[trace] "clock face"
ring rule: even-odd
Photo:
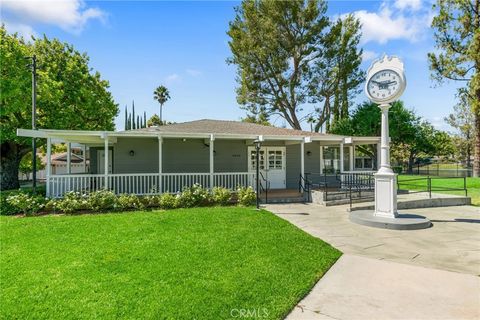
[[[373,98],[377,100],[389,100],[389,98],[393,97],[401,90],[402,80],[398,73],[394,71],[389,69],[385,69],[377,72],[369,79],[367,86],[368,94]]]

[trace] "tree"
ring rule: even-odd
[[[307,102],[308,94],[308,84],[311,77],[312,63],[320,53],[318,49],[321,43],[325,29],[328,25],[328,19],[325,14],[326,6],[323,0],[301,1],[255,1],[245,0],[236,10],[236,17],[230,24],[228,34],[231,39],[229,43],[233,56],[227,62],[238,66],[237,71],[237,81],[240,85],[237,89],[237,101],[247,110],[253,106],[264,106],[268,108],[269,112],[281,115],[293,129],[301,129],[300,119],[297,114],[300,110],[303,103]]]
[[[114,102],[111,94],[108,90],[109,86],[108,82],[102,79],[99,73],[93,71],[89,65],[89,59],[86,53],[80,53],[72,46],[55,39],[51,40],[46,37],[35,39],[28,43],[16,34],[8,34],[4,26],[0,26],[0,127],[1,159],[0,170],[2,190],[19,188],[18,176],[20,160],[31,150],[31,139],[16,136],[16,128],[31,128],[31,75],[26,65],[26,56],[37,55],[38,63],[37,128],[84,130],[114,130],[114,119],[118,112],[118,107]],[[38,141],[40,148],[45,141]]]
[[[148,119],[147,123],[147,127],[158,126],[159,126],[163,125],[162,121],[161,121],[159,116],[156,114],[153,115],[153,116]]]
[[[230,24],[228,34],[231,38],[229,43],[233,56],[226,61],[237,66],[237,100],[242,108],[252,113],[260,108],[266,108],[268,114],[279,114],[293,129],[301,129],[301,122],[311,116],[301,118],[299,114],[306,108],[313,108],[316,103],[324,101],[324,109],[317,108],[316,114],[328,113],[323,117],[329,117],[334,110],[339,118],[348,114],[349,100],[357,87],[356,79],[361,61],[361,51],[357,50],[360,26],[358,20],[351,16],[337,20],[329,29],[330,24],[326,14],[326,3],[322,0],[288,1],[260,1],[244,0],[240,7],[236,7],[236,17]],[[330,108],[329,101],[334,98],[335,108]],[[318,124],[317,131],[322,126]]]
[[[157,87],[154,92],[154,99],[159,102],[160,106],[160,122],[162,122],[162,109],[164,104],[170,99],[170,95],[168,90],[164,85]]]
[[[438,13],[434,18],[432,22],[432,27],[434,30],[434,37],[438,53],[429,53],[428,56],[433,79],[440,83],[445,80],[461,81],[465,83],[464,89],[466,93],[474,115],[475,131],[475,150],[473,175],[477,177],[480,176],[480,0],[438,0],[433,9],[438,9]]]
[[[33,170],[32,161],[32,153],[30,152],[24,155],[21,160],[19,166],[19,172],[24,175],[28,179],[30,172],[31,174]],[[44,164],[41,159],[37,154],[36,159],[36,170],[39,171],[44,169],[45,168],[45,164]]]
[[[447,123],[458,131],[456,144],[460,155],[460,160],[465,161],[467,167],[471,167],[471,156],[474,145],[475,131],[475,121],[473,112],[469,102],[468,95],[462,90],[460,90],[458,95],[459,101],[454,107],[454,112],[444,119]]]
[[[412,172],[415,161],[421,156],[446,156],[453,153],[451,140],[447,134],[441,131],[436,130],[433,126],[416,115],[413,111],[406,109],[401,101],[397,101],[393,103],[389,113],[389,129],[390,133],[392,157],[398,162],[405,162],[408,166],[408,172]],[[331,130],[332,133],[344,135],[373,136],[380,136],[381,132],[381,113],[380,108],[376,104],[369,102],[365,102],[356,109],[349,118],[343,119],[334,124]],[[375,149],[371,147],[360,147],[365,153],[373,157]]]
[[[328,132],[332,124],[348,116],[350,106],[355,95],[359,93],[359,85],[364,81],[365,73],[360,68],[363,50],[358,48],[361,36],[360,29],[360,22],[352,15],[348,15],[342,19],[340,18],[334,23],[324,40],[323,53],[320,58],[316,61],[314,71],[315,75],[311,83],[311,94],[317,98],[312,101],[324,101],[323,108],[316,108],[312,120],[315,124],[315,132],[321,131],[322,127]]]
[[[269,126],[271,126],[270,122],[269,121],[269,116],[267,112],[265,107],[258,107],[260,108],[251,109],[250,113],[244,118],[241,119],[242,122],[253,123]]]

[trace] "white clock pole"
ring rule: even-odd
[[[381,161],[379,170],[375,175],[375,210],[374,215],[377,216],[389,218],[395,218],[397,215],[397,196],[396,175],[391,168],[390,163],[390,148],[389,125],[388,115],[391,104],[382,104],[379,106],[382,112],[381,115]]]

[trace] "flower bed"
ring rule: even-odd
[[[235,198],[230,190],[220,187],[216,187],[210,190],[197,184],[176,194],[168,194],[141,196],[130,194],[115,195],[112,191],[106,190],[101,190],[87,194],[83,194],[78,192],[68,192],[62,199],[51,199],[29,193],[24,191],[12,192],[7,195],[3,194],[0,199],[2,207],[1,215],[7,215],[20,214],[31,215],[43,213],[60,213],[71,214],[81,212],[104,212],[134,210],[141,210],[151,208],[168,209],[197,207],[218,205],[223,206],[233,204],[237,204],[243,206],[249,206],[254,204],[256,199],[256,194],[252,187],[238,187]]]

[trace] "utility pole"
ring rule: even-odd
[[[37,68],[37,59],[35,53],[31,58],[32,61],[30,65],[32,73],[32,130],[36,130],[36,90]],[[32,186],[33,194],[36,194],[36,140],[33,136],[32,141]]]

